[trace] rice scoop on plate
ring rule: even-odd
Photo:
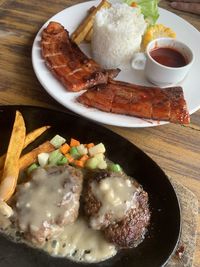
[[[93,33],[91,41],[91,45],[92,49],[93,57],[102,67],[107,68],[125,67],[129,65],[134,53],[139,51],[143,35],[146,29],[147,25],[139,7],[131,7],[126,4],[115,4],[108,9],[102,9],[98,11],[95,17],[93,27]]]

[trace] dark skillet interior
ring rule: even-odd
[[[0,235],[0,267],[54,267],[60,267],[64,266],[73,267],[85,266],[98,267],[124,266],[129,267],[155,267],[164,265],[174,250],[178,241],[180,230],[180,211],[177,197],[170,182],[164,173],[155,162],[139,149],[124,138],[101,126],[84,118],[69,114],[36,107],[18,106],[1,106],[0,111],[0,154],[6,151],[7,146],[16,109],[20,110],[23,114],[28,132],[43,125],[52,125],[51,129],[25,150],[30,150],[45,140],[49,139],[56,134],[60,134],[69,140],[72,137],[79,139],[82,143],[93,142],[103,142],[107,149],[107,157],[113,161],[119,163],[128,175],[133,176],[139,183],[143,185],[144,190],[148,192],[152,216],[148,234],[143,242],[137,248],[121,251],[116,256],[111,259],[98,264],[80,264],[63,259],[51,257],[41,251],[30,248],[22,244],[16,244],[8,240],[4,237]]]

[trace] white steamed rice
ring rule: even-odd
[[[93,57],[102,67],[107,68],[126,67],[130,62],[135,52],[139,52],[142,36],[146,28],[146,24],[143,16],[141,13],[139,8],[135,8],[131,7],[126,4],[114,4],[111,8],[107,9],[103,9],[97,12],[94,20],[92,42],[91,41]]]

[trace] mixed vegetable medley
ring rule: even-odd
[[[48,152],[43,152],[37,155],[37,161],[30,165],[27,169],[28,174],[33,170],[39,167],[44,167],[47,165],[60,165],[69,164],[79,168],[84,168],[93,170],[94,169],[107,169],[114,172],[121,172],[122,170],[119,164],[116,164],[106,160],[105,155],[106,149],[103,143],[99,143],[95,145],[94,143],[82,144],[77,140],[73,138],[67,143],[65,138],[59,135],[55,135],[49,142],[54,146],[55,150]]]

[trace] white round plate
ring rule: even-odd
[[[77,102],[76,99],[78,95],[82,94],[82,92],[76,93],[68,92],[60,82],[58,81],[47,67],[41,55],[40,41],[41,39],[41,31],[47,26],[50,21],[56,21],[62,24],[69,32],[71,34],[83,19],[87,11],[90,7],[99,3],[99,1],[89,1],[67,8],[50,18],[39,31],[34,41],[32,49],[32,61],[34,70],[38,79],[47,92],[56,100],[65,107],[76,113],[98,122],[116,126],[129,127],[148,127],[161,125],[166,123],[166,122],[141,119],[134,117],[103,112],[93,108],[88,108]],[[179,84],[183,87],[185,97],[190,114],[191,114],[200,108],[200,90],[199,86],[200,80],[199,76],[200,64],[200,51],[199,47],[200,41],[200,32],[190,24],[178,16],[166,10],[159,8],[159,12],[160,16],[157,22],[172,28],[176,33],[178,39],[184,42],[193,50],[195,57],[195,61],[190,72],[183,82]],[[134,70],[130,67],[129,69],[120,71],[122,72],[117,76],[116,80],[120,80],[137,84],[153,86],[145,80],[143,71]],[[90,48],[90,44],[81,44],[80,46],[84,53],[91,57]]]

